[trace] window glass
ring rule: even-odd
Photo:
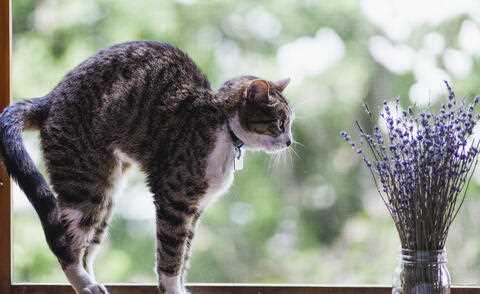
[[[297,141],[290,152],[277,156],[248,152],[243,171],[236,172],[234,185],[226,195],[207,210],[198,229],[188,281],[192,282],[273,283],[390,284],[400,246],[394,226],[362,163],[339,136],[340,131],[351,128],[354,119],[365,119],[362,104],[379,105],[385,98],[400,95],[402,103],[435,104],[447,95],[442,80],[450,80],[460,97],[479,95],[480,10],[474,9],[475,1],[466,1],[445,7],[435,1],[261,1],[209,1],[181,0],[175,1],[81,0],[59,1],[13,1],[13,100],[44,95],[54,87],[66,72],[98,50],[118,42],[139,39],[162,40],[176,45],[188,53],[211,80],[214,89],[225,80],[246,73],[275,80],[291,76],[292,80],[285,93],[295,109],[294,135]],[[154,214],[152,200],[141,173],[136,169],[129,173],[125,190],[116,199],[116,208],[109,235],[97,260],[96,273],[99,280],[113,282],[155,282],[154,265]],[[37,216],[21,191],[14,185],[14,282],[62,282],[66,280],[56,260],[47,247]],[[456,284],[478,283],[480,252],[479,216],[480,210],[480,177],[476,175],[472,181],[465,205],[450,231],[448,246],[450,271]],[[32,157],[45,174],[37,133],[25,133],[25,141]]]

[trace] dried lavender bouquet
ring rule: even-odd
[[[354,125],[358,131],[358,140],[354,141],[348,133],[342,131],[341,135],[363,159],[372,176],[378,191],[394,221],[400,238],[402,249],[429,251],[444,249],[449,228],[463,203],[466,191],[477,162],[479,142],[468,140],[479,117],[475,110],[480,98],[478,96],[473,102],[457,101],[451,87],[445,82],[449,93],[448,102],[440,106],[439,113],[419,112],[410,107],[406,110],[401,109],[398,98],[392,106],[385,102],[378,118],[385,124],[385,133],[378,127],[374,127],[372,134],[367,133],[357,121]],[[365,108],[372,122],[374,118],[367,105]]]
[[[341,135],[363,159],[387,208],[393,219],[399,235],[402,248],[399,267],[391,293],[450,294],[450,278],[446,265],[445,245],[449,228],[463,204],[468,186],[476,166],[480,143],[469,139],[479,118],[475,108],[479,101],[478,97],[471,103],[456,101],[455,95],[450,86],[445,81],[449,94],[447,103],[442,105],[438,114],[425,111],[418,113],[410,107],[406,110],[401,109],[398,98],[391,107],[386,101],[378,116],[385,126],[385,133],[378,127],[374,127],[372,134],[367,133],[356,120],[355,126],[358,131],[358,140],[354,141],[348,133],[342,131]],[[367,105],[365,107],[370,119],[373,123],[374,117]]]

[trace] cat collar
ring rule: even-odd
[[[232,130],[229,124],[227,124],[228,130],[234,147],[236,152],[236,159],[240,159],[242,154],[242,147],[244,146],[244,142],[239,138],[238,138]]]

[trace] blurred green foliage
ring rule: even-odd
[[[461,38],[463,29],[479,18],[465,10],[436,21],[428,20],[411,27],[406,37],[401,34],[410,23],[387,19],[384,1],[294,1],[284,0],[252,1],[210,1],[44,0],[14,0],[13,89],[14,99],[43,96],[54,87],[66,72],[101,48],[126,40],[151,39],[169,42],[183,49],[194,59],[216,87],[223,81],[234,76],[248,73],[275,80],[290,74],[293,81],[285,93],[297,111],[293,134],[301,144],[295,146],[296,152],[277,159],[258,153],[249,153],[244,169],[236,174],[235,184],[226,196],[209,208],[199,227],[188,281],[196,282],[341,283],[389,283],[396,261],[399,244],[394,227],[361,162],[339,137],[340,130],[350,129],[354,119],[364,120],[363,102],[375,105],[390,97],[399,95],[404,106],[411,97],[426,89],[434,104],[438,93],[429,90],[425,80],[434,79],[440,88],[442,73],[451,79],[457,93],[470,97],[480,93],[479,57]],[[109,237],[98,259],[96,269],[98,280],[113,282],[155,282],[153,208],[134,204],[151,202],[139,170],[130,173],[126,191],[118,200],[118,210],[112,221]],[[47,248],[37,217],[19,190],[14,188],[14,280],[25,282],[61,282],[65,279],[54,257]],[[448,244],[450,269],[455,283],[478,283],[480,255],[479,216],[480,210],[479,177],[475,176],[461,214],[452,228]],[[38,147],[38,137],[28,133],[25,137],[33,157],[44,170]]]

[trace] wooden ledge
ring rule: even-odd
[[[386,286],[356,286],[346,287],[342,286],[318,285],[283,285],[239,284],[189,284],[188,287],[192,294],[391,294],[391,288]],[[58,293],[63,294],[65,293],[74,294],[73,290],[70,286],[63,284],[12,284],[12,294],[54,294]],[[107,287],[111,294],[158,294],[156,286],[149,284],[106,284]],[[454,287],[451,294],[480,294],[480,287]]]

